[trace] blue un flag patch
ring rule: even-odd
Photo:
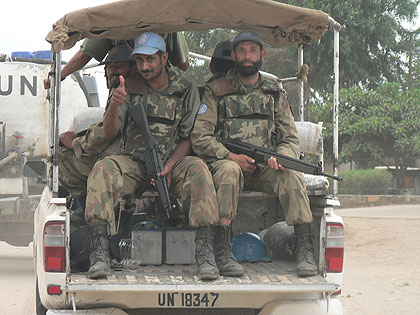
[[[208,109],[208,106],[205,104],[201,104],[198,110],[197,114],[200,115],[206,113]]]

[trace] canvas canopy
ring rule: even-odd
[[[322,35],[328,28],[327,22],[329,15],[321,11],[293,6],[268,0],[129,0],[125,0],[80,10],[66,14],[53,25],[53,30],[48,33],[46,40],[53,44],[53,48],[57,52],[63,49],[69,49],[74,46],[76,42],[86,37],[90,38],[133,39],[142,32],[151,31],[159,33],[164,33],[180,31],[199,31],[220,28],[233,29],[239,31],[247,29],[258,33],[262,38],[264,42],[277,46],[288,46],[299,43],[309,45],[314,40],[319,40]]]

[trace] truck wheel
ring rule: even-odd
[[[46,315],[47,310],[45,308],[42,304],[40,298],[38,286],[38,280],[36,280],[36,306],[36,315]]]

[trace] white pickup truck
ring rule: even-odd
[[[129,314],[158,314],[157,309],[163,314],[187,314],[188,310],[200,308],[217,309],[220,314],[293,314],[292,309],[298,314],[342,314],[341,303],[336,297],[340,292],[342,280],[344,246],[343,223],[342,218],[334,214],[333,207],[336,201],[325,196],[325,190],[309,190],[314,221],[312,225],[315,247],[315,254],[320,274],[316,276],[301,279],[296,276],[296,263],[290,260],[274,260],[270,262],[244,262],[245,275],[239,278],[221,277],[217,281],[205,282],[198,280],[196,265],[168,265],[168,264],[141,266],[135,269],[114,270],[106,279],[96,280],[89,279],[86,272],[72,272],[70,265],[70,220],[65,198],[54,198],[51,192],[46,188],[43,193],[40,204],[35,216],[34,252],[37,278],[37,314],[45,314],[45,309],[50,309],[49,314],[72,314],[74,310],[92,309],[92,314],[112,314],[114,308],[126,311]],[[258,232],[276,222],[281,221],[282,211],[275,199],[256,192],[243,192],[240,197],[239,216],[234,224],[234,234],[241,231]],[[62,310],[55,313],[51,310]]]
[[[195,264],[169,264],[164,261],[155,265],[142,265],[135,268],[114,268],[106,279],[90,280],[85,272],[72,271],[70,257],[70,211],[66,206],[66,200],[58,194],[57,167],[54,160],[58,146],[58,132],[53,130],[51,140],[50,162],[46,177],[48,182],[35,213],[34,251],[36,274],[36,314],[252,314],[342,314],[341,302],[337,297],[341,292],[344,252],[344,230],[342,218],[334,214],[333,207],[339,204],[338,199],[328,196],[328,182],[323,178],[307,176],[307,186],[313,215],[312,232],[319,273],[315,277],[297,278],[295,261],[288,259],[276,259],[272,242],[266,244],[268,251],[274,258],[271,262],[242,262],[246,273],[240,278],[223,277],[211,282],[199,281]],[[70,48],[81,37],[131,38],[143,31],[166,32],[184,30],[207,30],[217,27],[237,29],[250,29],[259,33],[267,43],[281,45],[306,44],[318,39],[329,27],[338,33],[339,25],[323,12],[290,6],[267,0],[200,1],[196,0],[154,0],[153,11],[142,1],[123,1],[70,13],[57,22],[52,33],[65,31],[65,36],[48,36],[56,51],[56,75],[52,91],[53,97],[60,94],[60,48]],[[243,232],[259,233],[277,222],[284,221],[283,213],[277,200],[257,192],[242,192],[237,217],[233,226],[233,235]],[[50,118],[54,129],[60,97],[56,97],[52,102]],[[139,21],[138,16],[149,16],[148,22]]]

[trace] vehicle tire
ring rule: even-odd
[[[36,306],[35,304],[36,310],[36,315],[46,315],[47,311],[47,310],[42,304],[40,298],[38,284],[38,280],[36,280],[36,302],[35,300]]]

